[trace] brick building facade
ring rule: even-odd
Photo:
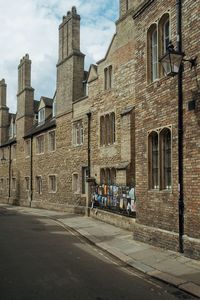
[[[88,173],[98,184],[109,181],[113,184],[134,186],[136,190],[137,206],[136,220],[133,227],[133,238],[179,251],[179,218],[178,201],[179,197],[178,182],[178,122],[177,77],[166,77],[158,60],[164,54],[170,39],[176,46],[177,34],[177,5],[182,5],[182,18],[183,48],[187,56],[198,56],[200,50],[199,37],[199,11],[200,1],[150,0],[120,0],[119,18],[116,23],[116,32],[103,59],[90,67],[88,72],[84,70],[84,55],[80,49],[80,18],[75,7],[65,15],[59,28],[59,50],[57,68],[57,84],[55,93],[52,98],[41,97],[40,101],[34,100],[34,90],[31,85],[31,62],[27,53],[21,60],[18,69],[17,114],[10,114],[6,104],[6,84],[4,79],[0,81],[0,149],[1,153],[0,184],[0,196],[1,202],[38,207],[59,209],[71,211],[84,212],[87,204],[88,187],[86,181]],[[183,143],[184,229],[183,241],[185,254],[196,258],[200,257],[199,199],[200,172],[199,101],[200,97],[199,83],[200,69],[198,65],[190,71],[190,63],[186,61],[184,65],[183,82]],[[195,110],[188,109],[189,100],[195,100]]]

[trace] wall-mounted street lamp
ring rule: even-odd
[[[167,50],[165,54],[160,58],[159,62],[162,64],[165,74],[172,77],[178,74],[181,66],[184,61],[186,61],[190,62],[191,66],[191,69],[197,65],[197,57],[189,59],[184,59],[185,54],[183,53],[185,52],[180,52],[174,49],[174,47],[172,43],[170,42],[167,48]]]

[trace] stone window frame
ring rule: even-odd
[[[172,192],[172,147],[173,149],[172,140],[172,126],[170,125],[168,126],[167,126],[152,130],[148,132],[148,148],[147,146],[148,152],[148,187],[149,191],[165,191]],[[152,144],[152,138],[153,136],[157,136],[157,154],[153,154],[153,153]],[[165,140],[164,140],[167,134],[166,133],[170,133],[170,149],[165,149],[164,151],[165,145]],[[165,157],[168,150],[169,150],[169,152],[168,161],[170,158],[170,166],[168,165],[167,167]],[[153,170],[153,155],[156,157],[157,161],[158,162],[154,163],[155,168]],[[167,179],[166,172],[170,173],[170,175]],[[155,185],[155,177],[157,177],[156,181],[157,181]],[[167,180],[171,184],[167,185]],[[165,169],[168,168],[168,170]],[[157,167],[157,172],[156,170]]]
[[[4,188],[4,178],[0,178],[0,190],[2,191]]]
[[[25,148],[24,146],[25,150],[24,148],[25,152],[25,157],[28,158],[30,157],[31,153],[31,139],[27,139],[26,141],[25,139]]]
[[[105,168],[100,168],[100,183],[103,184],[112,185],[116,184],[116,168],[112,167],[108,168],[110,167],[103,167]]]
[[[24,180],[25,178],[25,189],[26,191],[30,191],[30,176],[25,176]]]
[[[12,190],[15,191],[16,191],[17,187],[17,181],[16,177],[12,177]]]
[[[111,64],[109,65],[108,66],[104,68],[104,90],[108,90],[112,89],[113,77],[113,68]]]
[[[116,140],[116,115],[114,111],[107,113],[100,116],[100,145],[101,147],[105,146],[109,146],[115,144]]]
[[[76,172],[75,171],[72,175],[72,190],[74,194],[80,194],[80,181],[79,174]]]
[[[48,132],[48,148],[49,152],[55,152],[56,150],[56,131],[54,130],[52,130]],[[53,147],[52,146],[52,141],[51,137],[54,132],[54,136]]]
[[[12,152],[11,150],[12,158],[14,160],[16,160],[16,150],[17,146],[15,143],[14,146],[13,144],[11,148]]]
[[[35,188],[36,194],[37,192],[40,196],[42,193],[42,189],[43,191],[42,186],[43,188],[42,180],[42,176],[41,175],[37,175],[36,177],[35,175]]]
[[[165,52],[164,45],[166,46],[164,41],[165,37],[165,25],[168,21],[169,27],[169,35],[168,40],[172,39],[171,38],[171,21],[170,14],[168,11],[167,13],[163,13],[161,17],[155,22],[151,24],[147,30],[147,40],[146,44],[147,44],[146,50],[147,64],[147,73],[146,71],[147,77],[147,83],[150,84],[158,80],[165,75],[162,67],[159,63],[159,59]],[[152,59],[152,36],[156,31],[157,33],[157,50],[156,61],[157,59],[156,68],[156,74],[153,74]]]
[[[36,139],[36,155],[39,155],[44,154],[45,148],[45,135],[43,134],[41,134],[37,136]]]
[[[48,177],[48,181],[49,193],[57,193],[57,174],[50,174]],[[51,179],[54,179],[54,181],[51,181]]]
[[[75,147],[83,145],[84,141],[84,134],[83,121],[82,119],[80,120],[74,121],[73,124],[73,135],[72,133],[73,139],[73,144]]]

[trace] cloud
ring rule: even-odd
[[[16,1],[10,0],[0,0],[0,21],[1,25],[0,38],[1,42],[0,53],[0,79],[5,78],[8,87],[7,102],[11,112],[16,112],[17,76],[17,68],[20,60],[25,53],[29,53],[32,64],[32,86],[35,90],[35,98],[39,99],[41,95],[52,97],[55,91],[56,73],[56,65],[58,57],[58,27],[61,22],[62,18],[72,6],[76,6],[79,14],[81,15],[81,50],[86,56],[86,69],[88,69],[90,63],[93,63],[104,57],[115,30],[114,22],[118,16],[118,0],[99,0],[95,2],[92,0],[29,0],[20,0]]]

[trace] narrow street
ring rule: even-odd
[[[84,240],[68,231],[54,221],[45,217],[35,215],[21,214],[14,210],[10,211],[1,207],[0,210],[0,300],[62,300],[66,299],[71,300],[81,299],[90,300],[116,300],[123,299],[127,300],[132,299],[153,300],[160,299],[164,300],[177,299],[196,299],[193,297],[184,293],[173,287],[152,279],[126,267],[116,261],[103,252],[93,246],[87,244]]]

